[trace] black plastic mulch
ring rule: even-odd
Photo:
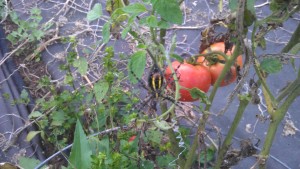
[[[34,138],[31,142],[26,142],[26,137],[29,131],[33,131],[36,129],[34,127],[30,126],[24,129],[25,123],[28,123],[28,116],[32,109],[34,104],[31,100],[29,106],[22,104],[16,104],[15,102],[20,99],[21,92],[26,89],[23,88],[24,84],[22,79],[20,75],[16,70],[18,69],[11,58],[8,58],[4,63],[0,65],[0,149],[0,162],[10,162],[15,163],[19,156],[23,156],[32,157],[42,160],[44,159],[43,151],[40,145],[40,141],[38,137]],[[0,29],[0,63],[8,51],[4,31],[2,27]]]

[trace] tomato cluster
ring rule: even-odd
[[[172,66],[178,78],[178,82],[181,87],[179,91],[180,95],[179,101],[189,102],[197,100],[191,96],[189,90],[193,88],[197,88],[205,92],[209,91],[210,86],[214,84],[222,72],[225,65],[225,60],[227,60],[220,55],[209,55],[206,57],[202,56],[198,57],[196,63],[192,64],[185,61],[181,63],[177,61],[172,62]],[[231,68],[219,86],[224,86],[228,85],[232,83],[236,80],[237,74],[237,67],[242,68],[242,56],[240,55],[236,60],[235,64]],[[219,42],[213,44],[200,54],[207,54],[211,52],[225,52],[225,46],[224,42]],[[172,74],[170,67],[167,67],[165,73],[165,77],[167,81],[168,87],[175,91],[173,76],[172,78]],[[225,53],[230,58],[234,50],[234,46]]]

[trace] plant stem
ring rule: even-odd
[[[240,98],[240,103],[236,114],[234,119],[228,132],[228,134],[225,139],[220,150],[219,151],[215,167],[213,168],[217,169],[221,167],[223,160],[228,149],[231,143],[231,141],[237,128],[242,117],[245,109],[247,106],[249,102],[250,101],[246,98]]]
[[[168,129],[170,130],[166,130],[168,131],[166,132],[169,138],[171,145],[172,145],[169,150],[171,152],[175,155],[175,157],[180,154],[181,150],[182,151],[180,147],[178,146],[178,142],[176,138],[176,134],[174,133],[173,129]],[[178,161],[178,165],[182,168],[184,164],[185,160],[182,155],[180,155]],[[168,110],[167,105],[166,103],[162,103],[161,101],[160,107],[162,112],[166,112]]]
[[[186,169],[190,169],[192,165],[197,147],[198,147],[199,134],[200,134],[204,133],[205,129],[206,122],[209,116],[209,113],[205,113],[209,111],[212,104],[207,104],[209,105],[206,105],[205,111],[204,111],[197,130],[197,134],[196,134],[191,147],[187,155],[187,160],[184,167]],[[239,56],[240,50],[240,46],[239,42],[238,42],[232,56],[226,62],[222,72],[215,83],[213,87],[213,89],[209,97],[209,101],[212,103],[215,96],[218,88],[228,72],[238,56]]]
[[[164,45],[165,45],[165,39],[166,33],[166,29],[160,29],[160,43]]]
[[[298,43],[300,43],[300,37],[299,39],[300,35],[300,23],[299,23],[297,28],[293,34],[287,45],[282,49],[281,53],[286,53],[290,51],[290,49],[291,49]]]
[[[177,145],[179,144],[176,138],[176,136],[173,130],[174,129],[169,129],[167,132],[168,135],[172,146],[170,149],[171,149],[170,151],[175,154],[175,158],[176,157],[182,152],[182,149]],[[183,155],[180,155],[178,160],[177,163],[180,167],[181,168],[183,168],[185,163],[185,158],[184,160]]]
[[[262,169],[266,168],[265,167],[265,162],[267,159],[269,155],[272,144],[278,128],[278,126],[286,114],[287,111],[289,107],[293,102],[300,94],[300,86],[298,86],[287,98],[284,103],[279,107],[271,117],[271,122],[270,122],[264,145],[260,154],[260,160],[259,158],[260,163],[259,167]]]
[[[296,90],[294,89],[300,85],[300,76],[299,78],[300,73],[300,69],[297,71],[299,71],[298,74],[298,78],[287,86],[279,95],[276,100],[279,102],[283,99],[293,91]]]
[[[259,79],[259,82],[261,82],[263,88],[262,89],[265,99],[268,111],[271,115],[277,107],[277,103],[278,104],[275,98],[269,88],[266,82],[266,80],[267,74],[263,74],[263,73],[260,68],[259,63],[260,62],[256,59],[254,59],[255,64],[253,64],[257,75],[258,75]]]

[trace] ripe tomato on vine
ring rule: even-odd
[[[171,63],[173,68],[174,69],[178,79],[179,85],[183,87],[179,90],[180,96],[179,101],[187,102],[196,101],[197,99],[192,98],[191,93],[190,95],[189,89],[196,88],[200,89],[204,92],[208,92],[211,82],[211,76],[209,70],[205,67],[201,65],[197,64],[194,65],[186,62],[182,63],[178,62],[179,61],[175,61]],[[171,70],[170,67],[167,67],[165,73],[165,77],[169,88],[170,88],[175,91],[173,75]]]
[[[214,84],[220,75],[224,68],[225,64],[225,58],[222,57],[224,56],[219,55],[211,57],[209,56],[206,57],[202,56],[198,57],[197,62],[204,66],[208,68],[210,72],[212,80],[211,81],[211,85],[215,85]],[[237,69],[241,69],[243,65],[242,64],[242,55],[239,55],[236,60],[235,63],[222,81],[220,85],[221,86],[226,86],[232,83],[236,80],[237,76]],[[225,43],[223,42],[219,42],[213,44],[208,48],[204,50],[201,54],[206,54],[212,52],[225,52]],[[235,46],[234,46],[226,52],[227,57],[231,57],[233,53]]]

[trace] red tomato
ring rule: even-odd
[[[173,61],[175,62],[172,62],[172,66],[176,73],[179,80],[179,85],[188,89],[197,88],[203,91],[203,92],[207,92],[209,89],[211,82],[211,77],[210,73],[207,68],[201,65],[193,65],[185,62],[181,64],[181,63],[177,61]],[[179,90],[181,98],[178,101],[189,102],[197,100],[198,99],[193,99],[188,90],[184,89]],[[175,83],[172,76],[173,76],[170,67],[168,67],[165,72],[165,77],[168,85],[171,89],[176,90],[172,86],[176,85],[173,83]]]
[[[128,142],[131,142],[135,140],[136,136],[135,135],[131,136],[128,140]]]
[[[211,74],[212,79],[211,84],[214,85],[214,84],[222,72],[225,65],[224,63],[217,62],[211,65],[203,56],[200,56],[197,61],[197,62],[202,64],[207,67],[208,67]],[[220,85],[220,86],[224,86],[228,85],[232,83],[236,80],[237,74],[236,67],[239,66],[242,68],[242,55],[241,55],[237,57],[235,64],[231,67],[230,72],[228,72],[223,80]],[[220,42],[212,44],[209,48],[208,48],[201,53],[204,54],[215,51],[224,52],[225,50],[225,46],[224,42]],[[226,55],[230,57],[232,54],[234,50],[235,46],[233,46],[232,49],[227,51]],[[221,60],[225,61],[225,59],[220,55],[218,55],[218,59]]]

